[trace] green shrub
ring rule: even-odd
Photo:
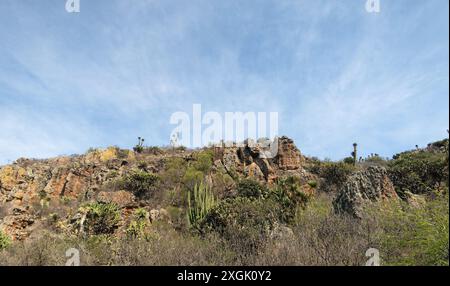
[[[149,214],[146,210],[142,208],[137,208],[139,209],[136,209],[133,215],[133,219],[130,223],[126,231],[128,237],[131,238],[135,238],[139,239],[141,238],[145,238],[145,230],[148,225],[149,218]]]
[[[201,184],[204,180],[205,175],[209,173],[212,167],[213,161],[213,155],[212,151],[208,150],[204,150],[194,154],[194,160],[187,168],[184,174],[183,178],[183,182],[187,190],[193,189],[195,185]]]
[[[336,163],[332,162],[326,162],[321,164],[320,163],[319,172],[319,176],[324,179],[324,183],[322,186],[324,191],[330,192],[334,192],[339,190],[347,180],[350,175],[355,171],[355,166],[341,162]]]
[[[119,209],[117,205],[113,204],[97,203],[98,202],[89,204],[85,207],[86,211],[86,222],[85,220],[86,231],[90,234],[98,235],[101,234],[112,234],[117,228],[121,218]]]
[[[146,198],[151,197],[156,190],[159,179],[157,175],[149,173],[142,171],[137,171],[130,174],[123,178],[122,182],[124,188],[128,191],[132,192],[137,198],[142,199]]]
[[[310,199],[307,206],[304,208],[299,209],[297,213],[296,220],[295,224],[299,224],[299,222],[306,221],[312,217],[323,219],[329,216],[334,213],[332,203],[333,199],[331,198],[330,194],[325,193],[321,193],[316,196]]]
[[[214,173],[212,175],[212,179],[213,185],[215,192],[218,196],[218,198],[224,198],[232,196],[232,190],[236,189],[236,183],[231,176],[224,172],[220,172]]]
[[[149,147],[143,147],[145,148],[141,151],[144,153],[147,154],[155,155],[159,155],[163,153],[163,150],[160,148],[156,146],[153,146]]]
[[[215,206],[217,202],[210,188],[202,183],[195,186],[191,197],[191,192],[188,192],[188,210],[187,214],[189,225],[193,228],[198,229],[199,224],[206,216],[211,208]]]
[[[1,231],[0,232],[0,251],[6,248],[10,245],[11,241],[11,239],[5,234]]]
[[[299,178],[291,176],[286,177],[278,179],[276,186],[272,190],[269,196],[270,199],[279,204],[278,211],[278,218],[281,222],[286,223],[292,223],[296,216],[298,208],[304,208],[310,199],[309,195],[308,195],[302,191],[302,187]]]
[[[388,165],[388,161],[387,160],[383,158],[378,155],[373,155],[375,156],[371,156],[365,159],[364,162],[367,163],[374,165],[385,167]]]
[[[137,168],[143,171],[147,171],[146,170],[148,166],[148,163],[147,162],[142,160],[143,161],[138,161],[137,164]]]
[[[250,179],[246,179],[239,181],[239,182],[237,186],[237,192],[238,196],[250,198],[262,198],[262,197],[267,195],[268,191],[268,189],[263,185],[258,182],[255,181]]]
[[[213,152],[210,150],[206,150],[199,152],[195,157],[194,168],[198,171],[200,171],[206,174],[210,171],[213,164],[213,160],[214,156]]]
[[[164,163],[165,167],[163,172],[160,174],[161,182],[166,189],[174,188],[174,186],[181,185],[183,182],[183,178],[187,168],[187,161],[182,158],[172,157],[164,159]]]
[[[193,166],[189,166],[191,167],[188,167],[183,177],[183,183],[186,189],[190,190],[194,188],[196,184],[197,185],[200,184],[204,181],[204,178],[205,174],[203,172],[196,169]]]
[[[348,157],[344,158],[343,162],[346,164],[353,165],[355,164],[355,161],[353,157]]]
[[[380,245],[380,249],[384,264],[391,265],[449,265],[449,207],[448,194],[435,200],[427,202],[426,206],[420,207],[414,207],[407,205],[400,205],[386,206],[382,208],[376,208],[373,212],[378,219],[381,226]]]
[[[172,206],[166,207],[168,212],[174,229],[181,232],[188,230],[189,224],[188,226],[188,221],[186,219],[187,213],[185,209],[183,208],[176,207]]]
[[[397,155],[394,158],[389,164],[388,173],[399,195],[403,197],[406,191],[408,191],[414,194],[429,194],[445,185],[448,180],[448,173],[446,173],[447,163],[448,158],[445,153],[437,153],[421,151],[419,152],[410,152]]]
[[[276,220],[276,216],[275,211],[276,207],[272,202],[259,199],[253,199],[242,197],[231,199],[227,199],[221,202],[215,207],[210,210],[201,224],[201,229],[203,233],[211,232],[219,234],[230,246],[234,250],[244,256],[254,254],[265,243]]]
[[[317,181],[313,180],[309,180],[311,181],[308,181],[308,185],[312,188],[315,188],[313,189],[317,188],[318,184]]]

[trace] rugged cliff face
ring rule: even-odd
[[[270,142],[260,141],[258,142],[246,141],[244,147],[216,147],[215,151],[218,156],[216,156],[216,165],[223,165],[226,170],[231,174],[236,172],[244,176],[271,183],[278,177],[289,173],[293,175],[299,175],[304,176],[305,172],[302,165],[303,158],[300,152],[292,140],[286,137],[281,137],[275,142]]]
[[[150,173],[159,174],[164,170],[168,158],[178,158],[183,161],[188,162],[192,160],[196,151],[188,150],[163,150],[156,152],[138,154],[132,151],[112,147],[102,150],[94,150],[83,155],[42,160],[20,159],[12,164],[0,168],[0,229],[16,240],[22,240],[29,236],[43,222],[39,213],[43,207],[50,205],[57,205],[65,201],[73,201],[80,202],[87,201],[112,202],[120,207],[125,218],[133,209],[143,205],[133,194],[124,190],[110,191],[106,186],[111,182],[145,165],[145,171]],[[280,137],[275,144],[270,145],[265,142],[253,142],[247,141],[242,147],[219,147],[213,148],[214,158],[212,173],[221,173],[240,178],[251,178],[271,185],[279,176],[293,175],[307,179],[312,176],[304,170],[302,166],[303,158],[293,141],[286,137]],[[156,209],[150,211],[155,218],[160,217],[156,213],[164,213],[164,210]],[[71,213],[75,215],[78,210],[74,209]],[[216,183],[211,179],[211,184]]]
[[[0,221],[0,226],[7,233],[15,239],[22,239],[28,236],[37,224],[36,210],[47,205],[59,203],[62,199],[87,200],[91,199],[105,182],[125,171],[129,163],[135,160],[134,154],[130,152],[122,152],[117,148],[109,148],[102,151],[89,152],[87,155],[68,157],[63,157],[46,160],[36,160],[20,159],[11,165],[5,166],[0,169],[0,204],[3,214]]]

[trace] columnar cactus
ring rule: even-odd
[[[352,153],[354,163],[356,166],[357,160],[357,143],[353,143],[354,151]]]
[[[205,218],[210,209],[214,207],[217,203],[211,189],[207,186],[202,183],[198,185],[196,184],[193,191],[193,197],[191,197],[191,192],[188,192],[188,221],[191,227],[196,228],[201,220]]]

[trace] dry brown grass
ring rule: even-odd
[[[80,249],[81,265],[121,265],[132,266],[139,265],[162,266],[215,265],[321,265],[325,266],[336,265],[364,265],[367,260],[365,253],[368,248],[378,248],[386,263],[393,264],[405,263],[414,264],[432,264],[436,261],[443,265],[448,264],[448,257],[439,256],[435,257],[429,254],[440,255],[437,251],[446,246],[448,254],[448,236],[437,236],[428,244],[417,245],[414,239],[420,235],[418,226],[422,225],[422,219],[431,217],[429,211],[416,210],[391,214],[385,211],[381,216],[379,206],[376,212],[358,220],[353,218],[334,214],[331,207],[332,198],[327,195],[321,195],[310,203],[308,207],[298,214],[292,234],[267,240],[256,252],[250,251],[245,255],[235,245],[247,238],[237,235],[232,243],[216,235],[207,235],[203,237],[184,231],[178,231],[168,224],[162,223],[154,224],[145,239],[131,239],[117,236],[66,237],[48,232],[36,233],[33,238],[25,242],[15,243],[0,253],[0,265],[64,265],[66,261],[65,251],[70,248]],[[448,203],[437,206],[431,205],[433,214],[439,218],[431,221],[442,221],[442,225],[448,225]],[[428,239],[434,232],[431,224],[424,233]],[[411,229],[411,235],[403,229]],[[397,257],[403,258],[400,262]]]

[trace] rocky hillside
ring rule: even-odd
[[[16,240],[21,240],[26,238],[48,218],[41,215],[42,210],[49,206],[57,206],[67,202],[74,202],[94,201],[117,204],[121,208],[124,220],[131,210],[140,206],[146,206],[146,202],[140,200],[131,192],[114,188],[110,186],[114,181],[138,170],[162,176],[167,169],[167,163],[177,159],[179,164],[188,164],[196,160],[196,156],[204,151],[212,153],[213,165],[206,175],[206,181],[212,186],[219,185],[224,178],[229,178],[229,183],[224,188],[223,192],[232,192],[234,187],[233,179],[240,178],[250,178],[264,183],[271,184],[281,177],[289,175],[300,177],[305,184],[309,180],[314,179],[314,175],[305,171],[303,167],[305,160],[291,139],[284,137],[278,139],[277,154],[274,158],[266,158],[261,155],[268,147],[260,143],[248,142],[242,147],[220,147],[199,151],[179,149],[175,150],[164,150],[156,148],[149,148],[140,153],[113,147],[102,150],[92,150],[83,155],[42,160],[20,159],[10,165],[4,166],[0,169],[0,229]],[[160,209],[153,209],[149,212],[155,218]],[[159,187],[165,186],[164,181]],[[77,212],[73,210],[72,214]]]
[[[88,150],[87,154],[43,160],[22,159],[0,168],[0,262],[8,265],[27,264],[31,254],[27,253],[55,243],[62,247],[68,247],[76,241],[86,252],[86,264],[161,264],[152,258],[160,251],[175,251],[168,259],[168,264],[199,263],[223,264],[226,259],[233,257],[231,264],[239,265],[253,263],[255,259],[263,259],[264,263],[285,263],[285,253],[297,263],[311,265],[358,265],[364,261],[365,250],[375,244],[389,250],[392,256],[384,258],[392,263],[408,263],[408,259],[425,264],[448,264],[448,139],[434,143],[425,148],[400,153],[389,161],[375,155],[356,161],[350,157],[338,162],[324,161],[303,156],[292,140],[282,136],[274,142],[261,140],[254,142],[249,140],[240,145],[213,147],[194,150],[137,146],[133,151],[115,147]],[[61,265],[60,251],[47,247],[47,252],[56,255],[50,264]],[[335,253],[334,257],[316,256],[322,253]],[[417,252],[417,245],[425,241],[422,251]],[[181,261],[179,251],[188,252]],[[147,254],[137,255],[144,248]],[[193,262],[188,259],[200,255]],[[126,253],[117,254],[119,248]],[[377,238],[368,242],[367,237]],[[199,247],[192,248],[192,242]]]

